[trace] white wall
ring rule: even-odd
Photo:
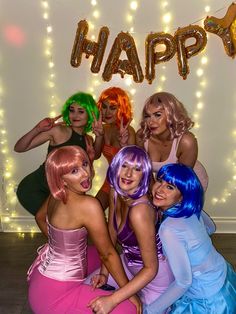
[[[90,1],[74,0],[33,1],[29,0],[2,0],[0,12],[1,47],[0,64],[0,165],[2,230],[7,231],[24,231],[37,230],[32,217],[19,205],[14,196],[14,190],[18,182],[27,174],[32,171],[44,160],[47,145],[22,154],[13,153],[14,145],[18,138],[28,131],[41,119],[49,115],[51,111],[52,95],[55,100],[55,112],[59,113],[62,104],[71,94],[79,90],[91,92],[97,97],[103,89],[115,85],[134,92],[133,98],[135,118],[133,124],[136,129],[138,125],[141,111],[145,99],[160,88],[174,94],[183,102],[195,121],[200,124],[200,128],[192,130],[198,138],[199,146],[199,158],[207,169],[210,179],[209,187],[207,192],[205,209],[214,219],[220,232],[235,232],[236,220],[235,208],[236,198],[236,152],[235,148],[236,132],[235,124],[236,112],[236,93],[235,89],[236,69],[236,61],[226,55],[222,42],[218,36],[208,33],[208,41],[205,51],[189,60],[190,70],[187,80],[183,80],[178,72],[176,57],[164,64],[156,66],[156,78],[150,86],[145,79],[142,83],[134,83],[131,79],[131,85],[127,85],[127,75],[124,80],[115,74],[110,82],[102,81],[102,72],[109,52],[115,38],[120,31],[128,31],[133,27],[132,35],[136,44],[143,72],[145,67],[145,39],[148,33],[164,31],[163,15],[170,12],[172,16],[169,33],[173,35],[177,28],[193,24],[202,25],[204,19],[207,15],[224,16],[231,2],[216,0],[201,0],[195,1],[181,0],[157,1],[151,0],[139,1],[137,10],[130,10],[131,1],[97,0],[95,7]],[[83,57],[81,66],[77,69],[70,66],[70,58],[77,24],[82,18],[95,24],[94,31],[90,28],[88,36],[91,40],[93,33],[96,39],[101,26],[109,26],[110,33],[101,71],[95,76],[90,70],[90,61]],[[102,159],[96,164],[97,174],[94,185],[93,194],[102,183],[106,167],[106,162]],[[48,82],[52,72],[56,76],[50,80],[56,85],[50,88]],[[52,39],[52,46],[46,46],[47,37]],[[207,57],[208,63],[202,66],[202,56]],[[203,69],[203,75],[199,77],[196,73],[199,68]],[[197,109],[197,105],[200,100],[204,106],[201,110]],[[127,21],[127,14],[132,14],[132,21]],[[47,26],[52,26],[52,32],[47,34]],[[49,61],[54,62],[54,67],[49,69]],[[99,13],[99,18],[93,16],[96,9]],[[199,100],[196,96],[197,91],[202,92]],[[226,192],[232,194],[223,201]],[[204,10],[207,5],[210,9],[209,14]],[[219,198],[217,203],[212,202],[213,198]],[[44,13],[48,13],[48,19],[43,18]],[[49,57],[45,53],[46,47],[49,51]],[[205,87],[201,84],[205,80]],[[199,118],[193,116],[197,113]]]

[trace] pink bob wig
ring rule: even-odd
[[[114,105],[118,107],[117,119],[116,123],[117,127],[120,127],[121,120],[123,117],[123,123],[125,126],[132,117],[131,103],[128,95],[125,91],[118,87],[110,87],[102,92],[98,100],[97,106],[101,112],[103,102],[107,102],[111,105]]]
[[[146,126],[145,116],[149,105],[155,105],[157,108],[160,107],[164,109],[167,119],[167,125],[170,131],[172,139],[178,137],[193,127],[194,123],[188,115],[188,113],[184,106],[175,96],[170,93],[164,92],[160,92],[154,94],[147,99],[144,106],[142,114],[141,127],[143,131],[144,138],[150,138],[150,132]]]
[[[73,168],[78,168],[78,163],[82,165],[85,160],[89,163],[92,175],[93,175],[93,169],[88,156],[86,152],[82,148],[78,146],[65,146],[58,148],[54,149],[47,157],[45,166],[46,172],[47,181],[49,186],[50,191],[54,198],[61,201],[66,204],[67,200],[67,193],[64,184],[63,179],[63,175],[67,174],[73,170]]]

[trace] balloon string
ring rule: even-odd
[[[208,12],[208,15],[214,15],[214,14],[219,12],[227,8],[228,7],[230,6],[225,4],[224,6],[216,10],[211,13]],[[189,24],[189,25],[193,24],[198,23],[204,20],[207,17],[204,17],[199,19]],[[124,31],[127,32],[130,34],[135,34],[139,33],[140,35],[140,32],[130,31]],[[109,27],[109,29],[113,31],[117,31],[116,29]],[[174,31],[178,29],[178,27],[171,29],[171,31]],[[151,32],[144,32],[144,34],[155,33],[150,31]],[[100,28],[104,26],[105,25],[100,25]],[[230,4],[234,3],[236,2],[233,2]],[[121,31],[120,29],[119,31]]]

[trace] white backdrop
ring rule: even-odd
[[[224,16],[231,2],[220,0],[174,0],[164,1],[147,0],[143,1],[113,0],[52,0],[45,1],[27,0],[0,0],[0,19],[1,42],[0,67],[0,157],[1,199],[1,219],[3,231],[37,231],[33,218],[18,204],[14,192],[19,181],[42,163],[45,157],[47,144],[26,153],[18,154],[12,150],[18,138],[28,131],[41,119],[49,115],[58,114],[63,103],[69,96],[77,91],[87,91],[97,97],[102,90],[111,86],[118,86],[129,91],[133,100],[134,116],[133,127],[138,127],[142,107],[146,98],[156,91],[162,90],[170,92],[183,102],[198,127],[191,130],[197,135],[199,146],[199,159],[206,167],[210,180],[206,198],[205,209],[217,223],[218,231],[234,232],[236,224],[235,206],[236,200],[236,151],[235,147],[236,135],[235,121],[236,117],[236,92],[235,88],[236,70],[236,61],[226,55],[221,38],[208,32],[206,50],[189,60],[190,73],[185,81],[178,73],[176,56],[167,62],[156,66],[156,78],[150,86],[145,79],[142,83],[134,83],[131,76],[126,75],[124,79],[115,74],[110,82],[103,82],[102,73],[111,47],[118,33],[129,31],[134,38],[143,71],[145,71],[145,38],[151,32],[166,31],[173,35],[177,28],[193,24],[203,26],[203,20],[209,14],[220,18]],[[108,42],[100,72],[95,75],[90,70],[91,57],[86,60],[83,54],[81,66],[74,69],[70,64],[70,58],[78,22],[85,18],[90,24],[88,38],[96,41],[101,26],[107,26],[110,31]],[[96,175],[92,192],[95,193],[102,183],[107,165],[103,158],[95,164]]]

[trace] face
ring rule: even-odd
[[[141,167],[136,164],[138,163],[135,162],[131,164],[127,162],[123,162],[125,163],[121,166],[119,174],[119,185],[122,190],[128,194],[131,195],[135,193],[139,185],[142,178],[143,174]]]
[[[160,178],[159,177],[153,186],[152,190],[153,200],[153,204],[158,207],[162,210],[164,211],[182,200],[182,195],[181,193],[176,186],[173,185],[168,183]]]
[[[101,110],[102,112],[102,118],[103,122],[108,123],[106,124],[111,124],[116,122],[117,117],[118,107],[117,105],[110,104],[109,101],[104,101],[102,104]]]
[[[158,106],[151,104],[147,107],[145,114],[144,119],[146,123],[148,128],[153,135],[160,135],[164,133],[164,132],[168,132],[167,119],[165,111],[163,107],[164,106]]]
[[[76,127],[81,128],[85,127],[87,125],[88,117],[87,111],[82,107],[75,103],[69,106],[69,119],[71,123],[72,127]]]
[[[78,161],[78,162],[72,170],[68,173],[62,176],[63,181],[66,188],[71,191],[80,194],[82,194],[90,190],[92,181],[92,177],[91,170],[89,162],[85,156],[82,160],[83,161]]]

